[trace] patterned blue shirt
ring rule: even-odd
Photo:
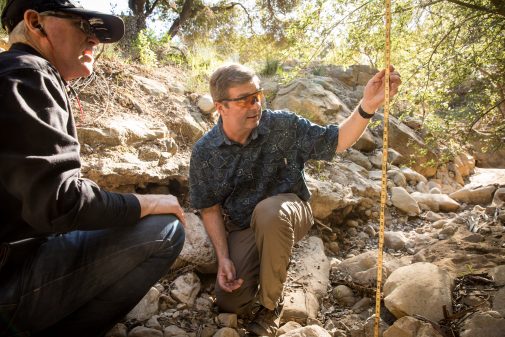
[[[303,201],[309,201],[310,193],[305,182],[304,165],[309,159],[330,160],[335,156],[339,130],[338,125],[319,126],[291,112],[264,110],[258,126],[244,145],[232,141],[224,134],[221,117],[215,126],[194,145],[191,158],[189,179],[190,185],[190,198],[192,206],[197,209],[207,208],[217,204],[221,205],[227,223],[231,222],[233,227],[244,228],[249,227],[252,213],[257,204],[268,197],[283,193],[296,193]]]

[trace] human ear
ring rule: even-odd
[[[27,10],[24,14],[24,21],[26,26],[28,30],[38,35],[47,36],[46,32],[43,27],[41,23],[41,18],[39,14],[35,11],[31,10]]]

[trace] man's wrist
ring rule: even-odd
[[[365,106],[364,106],[363,102],[360,102],[357,109],[360,116],[365,119],[369,119],[373,117],[375,114],[375,109],[373,110]],[[368,112],[371,111],[373,112]]]

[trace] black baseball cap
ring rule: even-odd
[[[117,16],[89,10],[85,9],[79,4],[74,1],[68,0],[8,0],[5,7],[2,12],[1,17],[2,26],[10,33],[16,25],[23,20],[24,14],[26,10],[31,9],[39,12],[52,11],[73,14],[81,17],[89,22],[92,29],[99,41],[103,43],[111,43],[119,41],[123,37],[125,28],[123,20]]]

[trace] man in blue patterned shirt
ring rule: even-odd
[[[200,139],[193,148],[190,166],[190,195],[192,206],[200,210],[205,228],[214,246],[218,262],[218,270],[215,290],[219,309],[225,312],[247,313],[257,294],[264,313],[271,317],[281,297],[293,245],[307,233],[313,223],[312,212],[308,202],[310,195],[304,179],[304,165],[309,159],[332,160],[336,152],[341,152],[354,144],[364,131],[369,121],[384,99],[384,70],[375,75],[365,87],[363,99],[354,112],[340,125],[319,126],[297,115],[287,111],[262,110],[262,92],[259,79],[253,71],[239,64],[232,64],[217,69],[210,79],[210,91],[220,116],[218,124]],[[391,95],[396,94],[401,81],[398,73],[392,69],[391,78]],[[253,323],[250,330],[259,334],[273,334],[272,327]]]

